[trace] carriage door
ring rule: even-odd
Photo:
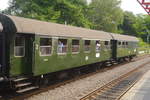
[[[33,37],[28,35],[29,36],[18,36],[15,38],[14,47],[14,56],[12,60],[11,73],[13,75],[28,75],[32,74],[32,60],[33,44]]]
[[[111,44],[112,54],[112,58],[115,59],[116,59],[117,55],[117,40],[111,40]]]

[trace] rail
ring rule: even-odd
[[[141,72],[140,69],[144,67],[146,65],[150,63],[150,62],[149,62],[142,64],[142,65],[135,69],[129,72],[114,80],[99,88],[94,91],[93,91],[84,97],[79,100],[117,100],[121,98],[132,86],[134,86],[135,83],[143,76],[144,72]]]

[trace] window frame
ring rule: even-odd
[[[14,57],[19,58],[25,57],[25,51],[26,53],[25,47],[26,43],[25,42],[25,37],[23,36],[16,36],[14,42]],[[16,46],[16,38],[18,38],[19,37],[23,37],[23,42],[24,40],[23,45],[25,46],[20,46],[18,47],[23,47],[23,51],[24,51],[22,56],[16,56],[16,51],[15,53],[16,49],[15,50]]]
[[[57,39],[57,54],[60,55],[66,55],[69,50],[68,41],[70,41],[66,38],[60,37]],[[67,47],[66,52],[61,52],[63,53],[58,52],[58,48],[59,40],[66,40],[67,44],[66,42],[66,49]]]
[[[104,46],[106,50],[110,50],[111,49],[110,46],[110,41],[108,41],[104,41]],[[107,42],[107,46],[106,43],[106,42]]]
[[[43,57],[50,56],[52,55],[53,51],[53,41],[52,37],[40,37],[39,44],[39,56]],[[42,46],[40,45],[40,41],[42,38],[45,39],[51,39],[51,45],[46,46]],[[44,55],[41,54],[41,47],[50,47],[51,49],[51,50],[50,54]]]
[[[122,41],[122,48],[126,48],[126,44],[125,41]]]
[[[80,53],[80,40],[78,39],[72,39],[71,42],[71,52],[72,54],[76,54]],[[73,43],[72,45],[73,41],[74,40],[78,40],[79,42],[79,46],[78,44],[79,48],[78,46],[78,52],[74,52],[72,51],[73,47]]]
[[[96,52],[100,52],[101,50],[102,45],[100,40],[97,40],[95,42],[95,50]],[[100,45],[99,47],[101,48],[98,50],[97,51],[97,46],[96,42],[98,41]]]
[[[84,41],[83,48],[84,52],[86,53],[90,53],[91,51],[91,40],[87,40],[89,39],[85,40],[82,41]],[[89,50],[87,52],[85,49],[85,41],[90,41],[90,45],[87,46],[89,46]]]
[[[119,46],[123,44],[122,43],[121,41],[118,41],[118,44]]]
[[[123,47],[122,46],[122,41],[118,41],[117,46],[119,48]]]

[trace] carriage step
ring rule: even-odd
[[[26,86],[33,84],[29,82],[27,83],[21,83],[16,85],[16,88]]]
[[[119,64],[116,62],[112,63],[115,64]]]
[[[113,63],[116,63],[116,61],[114,60],[110,61]]]
[[[111,64],[111,62],[106,62],[106,64]]]
[[[16,91],[18,93],[22,93],[33,90],[39,88],[38,86],[34,86],[30,87]]]
[[[19,78],[12,81],[16,82],[28,79],[29,78],[23,77],[21,78]]]
[[[108,64],[105,66],[109,66],[108,67],[112,65],[113,64]]]

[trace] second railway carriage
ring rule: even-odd
[[[125,35],[123,35],[111,33],[112,37],[113,38],[111,42],[112,42],[112,55],[113,59],[130,58],[131,59],[135,56],[137,55],[138,39],[136,37]]]
[[[100,62],[106,62],[104,61],[114,60],[118,58],[128,57],[136,55],[136,46],[132,49],[134,43],[136,45],[138,41],[135,37],[126,36],[122,35],[116,35],[111,33],[100,31],[93,30],[82,28],[59,24],[46,22],[13,16],[5,15],[0,14],[0,81],[8,80],[11,84],[20,81],[27,79],[35,78],[37,77],[41,79],[50,74],[54,72],[62,71],[79,67]],[[20,85],[16,85],[16,87],[21,86],[23,87],[28,84],[23,83]],[[121,41],[122,47],[120,44]]]

